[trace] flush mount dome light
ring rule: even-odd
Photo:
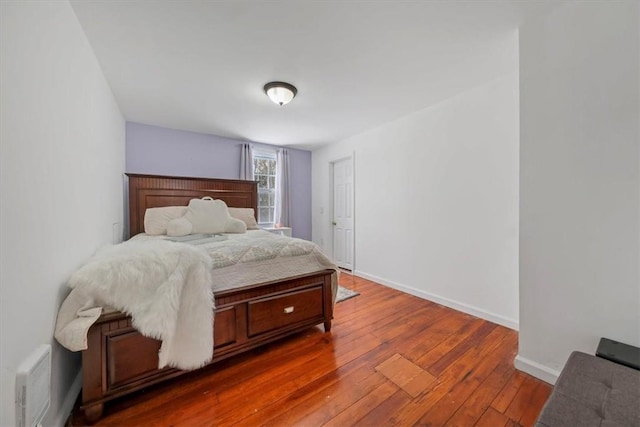
[[[275,103],[282,106],[288,103],[296,96],[297,92],[296,87],[288,83],[282,82],[271,82],[264,85],[264,90],[268,97]]]

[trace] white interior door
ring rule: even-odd
[[[352,158],[350,158],[333,163],[333,252],[334,260],[339,267],[350,270],[353,270],[353,249],[354,235],[353,230],[354,226],[353,209],[354,191],[353,182],[353,165]]]

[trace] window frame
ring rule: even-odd
[[[275,223],[276,184],[277,168],[277,159],[276,152],[272,150],[256,149],[253,150],[254,172],[253,177],[255,181],[258,181],[258,204],[257,208],[258,212],[256,213],[258,225],[262,227],[273,227]],[[273,171],[272,173],[268,170],[266,174],[258,173],[257,162],[261,159],[271,161],[273,161]],[[261,209],[270,209],[268,221],[264,221],[261,214]],[[261,195],[266,195],[270,203],[267,205],[261,205]],[[267,188],[260,186],[260,177],[262,176],[266,177],[267,184]],[[273,187],[270,186],[271,182],[273,182]]]

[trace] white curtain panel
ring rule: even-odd
[[[276,174],[275,209],[275,223],[288,228],[290,221],[290,197],[289,174],[289,154],[287,149],[277,150],[276,157],[276,166],[277,170]]]
[[[241,153],[240,176],[240,180],[254,180],[254,165],[253,152],[252,148],[250,144],[241,144]]]

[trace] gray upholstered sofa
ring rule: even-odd
[[[552,393],[545,405],[536,423],[536,427],[577,426],[585,427],[594,426],[610,427],[617,426],[640,426],[640,371],[597,357],[579,352],[572,352],[555,385]]]

